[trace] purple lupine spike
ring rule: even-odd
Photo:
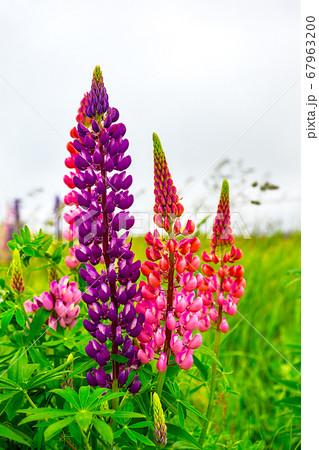
[[[74,219],[78,232],[79,245],[75,251],[76,259],[86,265],[80,269],[80,276],[89,285],[81,298],[87,303],[89,319],[84,319],[83,326],[94,338],[86,347],[86,353],[99,365],[87,374],[87,381],[92,386],[99,386],[111,389],[115,380],[121,387],[126,383],[131,370],[137,370],[140,364],[136,357],[138,348],[134,346],[130,337],[135,337],[140,333],[144,316],[137,316],[134,302],[140,298],[140,292],[136,284],[139,275],[141,263],[134,260],[134,254],[131,250],[131,244],[127,243],[128,231],[134,224],[134,217],[126,210],[133,204],[134,198],[128,190],[132,183],[132,178],[126,171],[131,163],[131,157],[125,153],[130,143],[124,137],[126,130],[125,124],[117,123],[119,114],[117,109],[109,107],[108,98],[100,68],[96,67],[93,74],[92,88],[87,97],[85,113],[91,122],[78,124],[73,146],[78,153],[73,160],[77,170],[72,182],[80,190],[77,194],[78,214]],[[108,373],[107,366],[112,354],[122,355],[129,359],[125,365],[112,360],[112,372]],[[136,375],[127,389],[134,394],[139,391],[141,384]],[[101,262],[106,268],[99,273],[95,266]]]

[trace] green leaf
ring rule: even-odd
[[[80,404],[81,408],[84,409],[86,408],[87,402],[90,396],[90,386],[81,386],[79,390],[79,394]]]
[[[75,420],[75,417],[71,417],[59,421],[51,425],[45,430],[44,435],[46,441],[50,440],[53,437],[60,432],[63,428],[67,426]]]
[[[19,383],[23,381],[23,366],[27,364],[28,362],[26,351],[24,348],[21,348],[16,354],[10,361],[10,363],[9,368],[7,372],[8,376],[9,379],[18,383]]]
[[[115,354],[111,354],[110,357],[110,359],[120,363],[127,363],[128,360],[129,359],[121,355]]]
[[[23,246],[22,250],[27,256],[31,257],[35,256],[36,253],[34,249],[31,245],[25,245],[27,246]]]
[[[43,329],[42,331],[42,326],[46,320],[47,320],[51,313],[51,311],[47,311],[44,307],[40,307],[35,313],[33,317],[32,321],[30,325],[29,336],[28,334],[27,342],[29,342],[36,337],[37,338],[41,337],[44,333]]]
[[[51,381],[53,381],[61,379],[62,375],[63,375],[69,372],[67,370],[63,370],[67,365],[71,364],[72,360],[68,361],[67,361],[61,365],[51,370],[45,370],[34,377],[29,381],[26,387],[28,389],[30,389],[44,384],[48,384]],[[74,358],[73,361],[75,360]]]
[[[7,244],[11,251],[12,249],[12,251],[18,248],[18,246],[14,240],[12,240],[7,243]]]
[[[110,426],[103,421],[99,419],[95,418],[93,418],[93,425],[99,434],[101,435],[102,439],[111,444],[113,443],[113,432]]]
[[[196,356],[197,355],[193,355],[194,365],[196,366],[200,373],[204,381],[207,381],[208,377],[208,366],[203,364]]]
[[[183,407],[179,401],[178,406],[178,411],[179,421],[182,428],[184,428],[184,411]]]
[[[58,246],[54,251],[52,255],[52,259],[56,264],[60,263],[62,256],[63,249],[65,248],[66,244],[61,244],[63,245]]]
[[[26,322],[19,308],[16,309],[15,317],[18,324],[21,328],[25,328],[26,324]]]
[[[21,432],[13,428],[8,426],[9,425],[0,424],[0,436],[14,441],[27,446],[30,447],[32,446],[30,445],[32,441],[28,436]]]
[[[24,241],[22,237],[23,236],[18,235],[20,234],[15,233],[14,232],[12,236],[14,240],[14,241],[20,245],[21,246],[25,245],[24,244]]]
[[[91,359],[90,360],[82,364],[76,368],[68,375],[66,379],[73,377],[78,374],[81,373],[86,373],[87,370],[92,369],[93,364],[94,366],[94,361],[93,363]],[[105,392],[105,389],[104,390]]]
[[[34,348],[34,346],[28,349],[28,352],[31,358],[34,363],[39,364],[40,368],[43,369],[48,368],[52,368],[51,364],[50,363],[46,358],[39,350]]]
[[[137,440],[134,434],[133,435],[133,431],[132,431],[127,428],[126,427],[125,431],[128,437],[135,443],[137,443]]]
[[[22,379],[23,382],[27,382],[31,376],[34,371],[39,367],[39,364],[26,364],[22,366],[22,371],[21,375]]]
[[[31,242],[31,233],[27,225],[25,225],[24,232],[24,242],[27,243]]]
[[[86,406],[88,410],[89,409],[92,409],[96,407],[95,403],[98,399],[98,398],[102,396],[102,395],[105,391],[105,388],[95,388],[88,401]],[[105,402],[104,397],[106,396],[103,396],[103,399]]]
[[[142,442],[147,445],[155,447],[155,444],[149,439],[145,436],[141,434],[130,429],[130,431],[136,438],[138,440]]]
[[[121,418],[145,418],[145,415],[138,413],[127,411],[116,411],[113,415],[114,417]]]
[[[114,392],[116,393],[111,393],[107,395],[102,396],[102,398],[98,400],[92,405],[90,409],[91,409],[95,408],[101,404],[111,400],[115,398],[120,398],[125,396],[126,394],[127,396],[127,392]]]
[[[33,408],[29,410],[20,410],[17,412],[25,412],[29,411],[30,415],[26,417],[21,421],[19,425],[35,421],[39,421],[52,418],[59,418],[65,416],[70,416],[70,415],[74,416],[76,413],[75,411],[58,409],[47,408],[43,408],[33,409]],[[41,411],[43,409],[46,411]]]
[[[9,310],[5,312],[6,313],[2,316],[1,323],[1,328],[3,332],[5,332],[7,328],[10,323],[15,312],[16,308],[13,308]]]
[[[149,421],[140,421],[142,422],[138,422],[134,424],[130,425],[130,429],[142,428],[151,426],[152,424],[153,426],[153,422]]]
[[[17,394],[17,392],[19,392],[21,391],[13,390],[11,392],[5,393],[0,394],[0,403],[6,400],[7,400]]]
[[[75,417],[78,424],[86,433],[89,427],[92,422],[93,415],[92,414],[90,411],[80,411],[82,412],[78,412]]]
[[[79,398],[75,391],[73,389],[69,387],[65,387],[65,389],[54,389],[50,391],[55,393],[63,398],[67,401],[78,410],[81,409]]]
[[[176,436],[186,441],[186,442],[190,442],[194,444],[197,448],[202,449],[202,448],[198,443],[195,438],[186,431],[179,427],[175,425],[168,423],[167,426],[168,434]]]
[[[196,415],[205,420],[207,420],[207,418],[200,412],[191,405],[188,403],[184,401],[180,400],[180,403],[187,409]]]
[[[113,434],[113,438],[116,439],[120,436],[121,436],[121,435],[124,431],[125,430],[123,426],[121,429],[117,431]]]
[[[11,421],[16,415],[17,410],[23,406],[25,399],[23,392],[19,391],[16,395],[11,398],[7,404],[5,409],[8,419]]]

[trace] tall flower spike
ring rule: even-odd
[[[117,383],[121,386],[127,385],[130,392],[134,394],[140,389],[141,383],[135,374],[140,364],[136,357],[137,349],[131,340],[140,333],[144,319],[143,313],[137,316],[134,304],[141,296],[135,282],[139,279],[140,261],[134,261],[135,256],[131,249],[131,243],[127,243],[129,229],[134,225],[134,217],[127,211],[133,203],[134,198],[128,190],[132,183],[132,176],[125,173],[131,163],[131,157],[125,153],[130,143],[124,137],[126,130],[125,124],[117,123],[119,116],[117,109],[109,107],[108,98],[100,68],[96,67],[93,74],[92,88],[88,95],[88,102],[85,115],[93,120],[88,128],[79,122],[72,146],[76,152],[74,159],[76,171],[71,180],[79,190],[76,196],[77,209],[65,219],[76,225],[80,247],[75,248],[74,257],[86,266],[80,268],[80,276],[89,285],[82,297],[87,304],[89,319],[84,320],[84,326],[93,338],[86,347],[86,353],[99,365],[87,373],[87,380],[90,385],[117,389]],[[114,357],[109,365],[111,355],[123,355],[127,359],[127,363],[116,362]],[[99,272],[95,267],[100,263],[105,266]]]
[[[169,220],[181,216],[184,211],[183,205],[179,202],[179,198],[168,168],[166,158],[159,138],[156,133],[153,133],[154,159],[154,188],[155,200],[154,213],[155,211],[154,221],[157,225],[163,227],[167,231],[169,231]]]
[[[181,369],[188,370],[193,366],[193,351],[201,345],[201,335],[192,333],[197,327],[201,312],[202,302],[201,297],[196,297],[195,292],[202,282],[202,276],[199,272],[195,275],[200,265],[200,259],[195,253],[200,249],[200,240],[196,237],[186,237],[193,233],[195,229],[193,222],[189,220],[183,229],[179,217],[183,210],[176,192],[158,136],[154,132],[153,137],[154,146],[155,188],[155,215],[154,220],[157,225],[167,231],[168,235],[160,235],[158,231],[146,233],[145,239],[148,245],[146,252],[147,261],[142,264],[141,270],[143,275],[147,278],[147,282],[141,281],[140,285],[142,298],[136,306],[137,312],[145,314],[145,323],[141,332],[138,337],[140,344],[138,357],[144,365],[154,358],[158,359],[157,364],[157,370],[163,375],[158,383],[157,391],[159,395],[164,382],[165,374],[168,365],[177,364]],[[177,237],[181,235],[185,237],[177,241]]]
[[[165,418],[160,400],[157,394],[158,393],[153,393],[153,404],[154,426],[154,430],[155,442],[157,442],[158,443],[160,447],[164,447],[167,443],[167,427],[165,423]]]
[[[25,290],[23,278],[22,271],[21,261],[19,251],[16,249],[13,250],[12,271],[12,279],[11,288],[18,293],[22,293]]]
[[[202,313],[200,318],[198,327],[200,331],[205,331],[211,326],[211,322],[215,324],[217,330],[226,333],[229,328],[227,321],[223,314],[232,315],[236,314],[238,301],[243,296],[246,283],[244,277],[244,268],[240,265],[233,264],[242,258],[242,251],[238,249],[234,246],[235,240],[232,234],[229,203],[229,186],[226,179],[223,182],[217,214],[213,226],[213,232],[211,240],[211,253],[202,252],[202,259],[205,263],[202,267],[202,272],[204,276],[203,282],[198,291],[203,303]],[[215,269],[211,264],[218,265]]]

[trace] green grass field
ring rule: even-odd
[[[244,297],[239,302],[237,315],[228,318],[230,328],[228,333],[222,336],[219,358],[225,375],[215,406],[213,428],[210,432],[215,442],[211,448],[244,449],[248,448],[261,449],[295,449],[299,447],[300,437],[300,276],[300,234],[285,236],[279,233],[270,237],[261,237],[249,239],[236,238],[236,246],[243,250],[243,258],[240,262],[245,269],[245,277],[247,284]],[[198,369],[195,364],[190,371],[179,371],[178,379],[183,398],[206,415],[209,390]],[[35,260],[26,279],[27,283],[35,294],[39,294],[48,289],[46,269],[31,271],[40,266],[40,262]],[[133,242],[133,249],[138,259],[145,260],[145,252],[146,244],[143,237],[134,237]],[[210,374],[211,357],[205,354],[205,350],[195,350],[195,354]],[[204,333],[204,345],[213,349],[215,331],[211,329]],[[196,418],[191,415],[185,422],[186,429],[192,432]],[[208,249],[210,240],[201,237],[203,251]],[[86,317],[86,306],[82,303],[81,317]],[[2,268],[2,277],[8,269]],[[83,328],[83,335],[90,338]],[[178,424],[177,416],[173,419]]]
[[[300,425],[300,374],[300,338],[300,282],[298,273],[289,274],[288,271],[300,269],[300,234],[285,236],[278,234],[271,237],[261,237],[249,239],[236,239],[236,246],[242,249],[244,255],[241,263],[244,267],[247,284],[244,297],[239,302],[237,315],[229,317],[230,331],[223,337],[219,357],[227,376],[231,393],[220,399],[215,414],[215,429],[222,432],[218,442],[229,448],[224,441],[236,442],[241,440],[254,442],[263,440],[269,448],[288,449],[297,447],[299,441]],[[186,396],[192,396],[192,404],[205,413],[208,401],[208,392],[205,386],[191,394],[191,390],[200,384],[196,379],[190,387],[188,374],[183,371],[179,376],[183,378]],[[133,246],[138,258],[142,259],[146,245],[142,237],[133,238]],[[214,330],[208,330],[204,335],[204,344],[213,348]],[[209,240],[201,240],[204,244],[202,250],[209,247]],[[196,375],[197,369],[192,367],[191,372]],[[205,362],[205,356],[201,355],[201,359]],[[267,448],[261,443],[261,448]]]

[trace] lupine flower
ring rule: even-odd
[[[67,276],[61,278],[59,282],[55,280],[50,283],[50,291],[41,293],[40,296],[34,296],[33,302],[29,300],[25,301],[24,306],[26,313],[35,313],[39,308],[43,307],[47,310],[52,312],[46,323],[50,327],[57,331],[57,320],[62,327],[71,329],[76,323],[76,319],[80,311],[79,303],[81,299],[81,293],[76,282],[69,282],[69,277]],[[30,321],[33,319],[30,316]]]
[[[211,252],[208,254],[205,250],[202,254],[202,259],[205,263],[202,267],[202,271],[204,275],[203,284],[199,287],[198,294],[203,302],[202,312],[198,327],[199,331],[205,331],[210,327],[212,323],[216,324],[217,329],[224,333],[228,331],[229,327],[227,320],[222,314],[233,315],[236,313],[239,300],[243,295],[246,282],[244,278],[244,270],[242,266],[234,264],[242,258],[242,251],[234,246],[235,242],[232,232],[230,219],[229,198],[229,186],[226,179],[223,182],[217,214],[213,227],[213,232],[211,242]],[[214,267],[210,264],[214,264],[217,268]]]
[[[167,237],[161,236],[156,229],[154,233],[148,232],[144,238],[149,246],[146,250],[147,261],[142,264],[141,271],[147,278],[147,282],[140,282],[142,299],[137,303],[136,311],[145,315],[145,323],[141,332],[138,337],[141,347],[138,353],[138,357],[144,365],[158,355],[157,369],[161,372],[165,372],[171,355],[180,368],[187,370],[193,366],[193,351],[201,345],[201,338],[200,334],[193,335],[201,316],[202,301],[201,297],[196,297],[195,290],[202,284],[202,274],[194,275],[200,266],[200,259],[195,253],[200,249],[200,240],[196,237],[185,237],[178,241],[177,236],[187,236],[194,232],[195,227],[191,219],[187,222],[186,227],[182,228],[179,218],[183,211],[183,207],[180,202],[168,168],[165,156],[158,137],[154,132],[153,136],[154,148],[154,172],[155,192],[154,222],[169,233]]]
[[[132,177],[125,172],[131,164],[131,157],[125,153],[130,143],[124,137],[126,130],[125,124],[117,123],[119,116],[117,109],[110,107],[100,68],[96,67],[93,74],[92,88],[87,97],[88,101],[84,116],[90,118],[91,124],[89,128],[80,121],[76,130],[73,131],[74,140],[71,146],[76,152],[74,159],[76,171],[71,181],[79,191],[72,202],[80,206],[65,217],[68,222],[77,224],[79,247],[75,249],[74,256],[80,263],[87,263],[80,270],[80,276],[89,285],[82,297],[88,306],[89,319],[84,319],[84,327],[95,339],[90,341],[86,348],[86,353],[99,365],[87,373],[87,381],[92,386],[99,386],[111,389],[115,379],[121,387],[127,383],[131,370],[137,370],[140,364],[136,357],[137,350],[134,346],[132,339],[140,333],[144,319],[143,313],[137,316],[134,303],[140,296],[136,284],[140,271],[140,261],[134,261],[134,254],[130,249],[132,243],[127,243],[128,231],[134,224],[134,218],[127,211],[135,199],[128,190],[132,183]],[[108,374],[105,367],[109,360],[111,354],[127,357],[126,365],[112,360],[112,371]],[[137,393],[141,385],[136,375],[128,386],[130,393]],[[104,268],[99,273],[95,267],[99,263],[105,264]]]
[[[21,262],[20,255],[19,251],[16,249],[13,250],[12,271],[12,277],[11,288],[18,293],[22,293],[25,289],[22,272]]]
[[[65,160],[66,167],[73,170],[70,174],[64,176],[64,182],[71,190],[64,198],[65,205],[70,206],[78,206],[77,199],[76,187],[73,181],[73,176],[77,174],[79,171],[76,166],[74,160],[78,152],[70,141],[67,145],[67,149],[71,155]],[[68,228],[63,233],[63,238],[71,243],[78,237],[76,224],[74,222],[74,218],[78,216],[79,212],[78,208],[71,210],[64,214],[64,220],[68,223]],[[88,102],[89,95],[87,92],[81,102],[81,105],[78,111],[78,115],[76,117],[77,122],[82,124],[85,126],[90,126],[92,120],[87,116],[85,112]],[[77,247],[71,245],[69,248],[70,255],[66,256],[65,261],[66,265],[71,269],[77,267],[80,263],[75,256],[75,248]],[[77,130],[75,127],[71,130],[70,134],[73,139],[79,137]]]
[[[165,423],[165,418],[159,396],[155,393],[157,392],[153,393],[153,409],[154,421],[154,425],[155,431],[154,429],[155,442],[157,442],[158,443],[160,447],[164,447],[167,443],[167,427]]]

